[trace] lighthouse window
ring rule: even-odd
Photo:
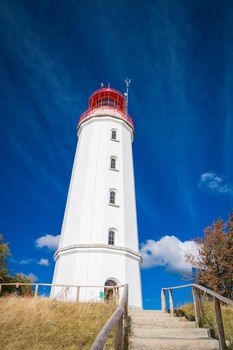
[[[112,190],[110,192],[110,204],[116,204],[116,192]]]
[[[108,240],[108,244],[110,245],[114,245],[115,243],[115,232],[111,230],[109,231]]]
[[[117,134],[116,130],[112,130],[111,133],[111,139],[113,140],[117,140]]]
[[[114,106],[114,100],[112,99],[104,98],[106,99],[102,99],[102,105],[105,105]]]
[[[98,107],[105,106],[109,106],[114,107],[115,105],[115,101],[114,99],[104,98],[100,98],[102,99],[98,99],[96,102],[96,106]]]
[[[111,169],[116,169],[116,158],[115,157],[111,157],[110,166]]]

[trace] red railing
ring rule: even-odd
[[[89,105],[90,103],[90,102],[94,95],[98,93],[111,91],[119,95],[124,98],[125,98],[124,95],[124,94],[117,90],[112,88],[100,88],[102,89],[98,89],[94,91],[91,95],[89,99]]]
[[[92,109],[103,106],[111,106],[123,112],[127,111],[126,110],[126,101],[125,96],[116,90],[108,88],[101,88],[93,93],[90,98],[89,101],[89,109],[93,110]]]
[[[78,124],[78,128],[84,120],[91,118],[93,116],[89,116],[91,112],[101,109],[111,109],[116,111],[116,108],[109,106],[102,106],[93,109],[89,109],[83,113],[82,114],[79,120]],[[118,110],[117,111],[119,114],[120,112],[121,118],[118,119],[121,119],[125,121],[134,129],[134,123],[132,118],[127,114]]]

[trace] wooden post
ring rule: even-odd
[[[129,339],[129,327],[128,310],[128,295],[127,293],[126,304],[125,302],[124,317],[124,341],[123,345],[124,343],[123,349],[128,349]]]
[[[170,311],[171,317],[174,317],[174,307],[173,300],[172,291],[173,290],[169,289],[169,297]]]
[[[38,284],[36,284],[35,287],[35,292],[34,297],[37,298],[38,296]]]
[[[128,326],[129,322],[127,321],[129,321],[128,318],[128,294],[127,294],[125,306],[125,311],[124,309],[125,313],[125,322],[128,328]]]
[[[81,287],[77,286],[76,300],[76,302],[79,302],[80,288]]]
[[[113,302],[117,304],[116,295],[116,291],[115,287],[112,288],[113,296]]]
[[[1,283],[0,286],[0,294],[1,296],[2,287]]]
[[[122,348],[122,343],[123,345],[122,338],[123,333],[122,330],[122,322],[123,318],[122,316],[119,320],[119,322],[117,323],[115,335],[115,350],[121,350]]]
[[[214,299],[214,304],[215,312],[217,327],[218,337],[220,346],[220,350],[226,350],[226,344],[225,340],[224,329],[223,325],[221,309],[220,302],[215,296]]]
[[[118,287],[117,286],[116,293],[116,297],[117,305],[119,305],[120,299],[119,300],[120,291]]]
[[[200,305],[197,289],[194,287],[192,287],[192,292],[194,305],[195,317],[196,326],[197,328],[200,327],[201,323],[201,316],[200,309]]]
[[[161,291],[161,310],[164,312],[166,312],[166,298],[165,291],[163,288]]]
[[[67,293],[69,289],[70,288],[66,287],[64,289],[64,301],[68,300],[67,299]]]

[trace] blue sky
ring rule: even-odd
[[[129,112],[135,121],[136,129],[134,148],[134,158],[139,234],[140,243],[149,249],[148,267],[142,271],[144,306],[148,308],[159,307],[160,288],[183,283],[177,260],[181,257],[183,248],[192,243],[192,239],[202,234],[202,229],[219,217],[226,218],[233,206],[233,48],[233,1],[171,0],[129,0],[115,2],[106,0],[80,1],[63,1],[47,0],[33,1],[0,0],[0,116],[1,120],[0,137],[0,157],[1,161],[0,182],[0,229],[10,246],[12,257],[10,264],[12,272],[34,273],[39,281],[50,282],[52,278],[54,245],[36,240],[47,235],[56,236],[60,233],[76,143],[76,127],[80,114],[86,109],[89,95],[103,82],[124,92],[124,81],[127,76],[131,77]]]

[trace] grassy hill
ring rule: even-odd
[[[115,309],[115,305],[110,303],[84,303],[58,302],[44,298],[29,298],[5,297],[0,299],[0,349],[9,350],[43,350],[54,350],[67,349],[65,350],[89,349],[91,344],[102,327]],[[112,339],[110,337],[109,344],[110,348]]]

